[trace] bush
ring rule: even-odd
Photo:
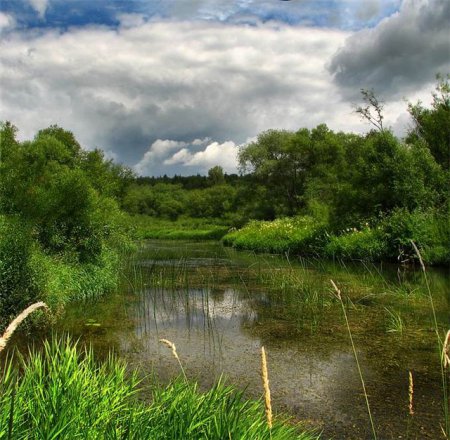
[[[392,214],[384,219],[381,224],[388,244],[387,256],[391,258],[415,259],[416,257],[411,241],[414,241],[420,249],[424,262],[428,264],[448,264],[450,261],[450,225],[448,219],[448,213],[433,210],[425,211],[417,210],[410,212],[405,209],[395,209]]]
[[[347,230],[344,234],[338,236],[334,235],[330,236],[328,242],[324,248],[324,254],[329,257],[336,257],[346,259],[377,260],[381,259],[386,255],[387,249],[387,245],[383,233],[380,228],[371,228],[367,226],[359,231],[355,228]]]
[[[35,249],[30,228],[28,227],[17,218],[9,218],[0,216],[0,315],[7,318],[22,310],[31,303],[39,300],[39,272],[35,270],[31,262],[33,253]]]
[[[240,249],[247,249],[259,252],[286,253],[284,252],[305,253],[315,253],[319,247],[324,235],[324,225],[316,221],[310,217],[295,217],[293,218],[285,218],[272,221],[251,221],[246,226],[239,230],[228,233],[223,239],[224,244]]]

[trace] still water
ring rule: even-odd
[[[163,383],[180,374],[178,365],[167,348],[158,341],[163,337],[175,343],[187,376],[207,388],[223,375],[227,382],[247,391],[245,396],[259,398],[262,394],[260,375],[260,348],[263,344],[267,350],[271,392],[275,410],[322,432],[323,438],[350,439],[372,438],[361,384],[340,303],[333,293],[329,279],[333,279],[341,288],[379,439],[442,439],[443,389],[437,342],[428,293],[421,272],[413,269],[364,264],[299,260],[285,256],[256,255],[224,248],[218,243],[149,241],[145,243],[124,271],[122,291],[95,302],[69,305],[57,327],[93,344],[99,356],[112,349],[132,367],[154,374]],[[441,333],[450,326],[450,279],[447,271],[430,270],[428,274]],[[409,415],[408,376],[411,370],[414,382],[413,415]]]

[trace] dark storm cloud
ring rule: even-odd
[[[329,70],[345,95],[350,98],[357,96],[360,88],[372,88],[386,98],[403,96],[409,92],[433,81],[437,72],[450,72],[450,0],[405,0],[399,12],[385,19],[372,29],[362,30],[349,37],[344,46],[335,55],[330,62]]]
[[[214,160],[230,169],[236,146],[263,130],[274,127],[296,129],[301,126],[313,126],[326,120],[332,127],[352,124],[341,110],[344,105],[334,90],[323,64],[348,35],[344,32],[303,28],[259,26],[253,27],[210,23],[166,22],[143,23],[130,28],[133,17],[127,16],[125,25],[117,31],[101,27],[74,29],[69,32],[11,33],[1,43],[0,60],[2,67],[0,78],[2,85],[0,119],[10,120],[20,128],[22,138],[32,137],[37,130],[55,123],[74,132],[84,147],[101,147],[111,156],[129,165],[140,164],[141,172],[196,172],[204,169]],[[161,155],[148,155],[158,163],[141,162],[156,140],[187,143],[176,151]],[[194,148],[194,140],[210,138],[209,144]]]

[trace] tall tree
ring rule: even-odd
[[[435,91],[432,95],[433,101],[430,108],[425,108],[420,101],[415,104],[409,104],[408,108],[409,112],[413,119],[414,125],[407,137],[406,141],[411,143],[419,139],[424,141],[437,162],[446,170],[450,170],[450,73],[446,77],[440,76],[437,77],[438,82]]]

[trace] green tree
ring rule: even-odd
[[[211,183],[211,185],[219,185],[224,183],[225,179],[223,169],[221,166],[215,166],[208,170],[208,179]]]
[[[414,127],[410,131],[406,139],[407,143],[413,143],[420,138],[425,142],[436,161],[441,166],[446,170],[450,170],[450,74],[445,77],[438,75],[438,83],[433,94],[433,101],[430,109],[425,107],[420,101],[415,104],[409,103],[408,110],[414,121]]]

